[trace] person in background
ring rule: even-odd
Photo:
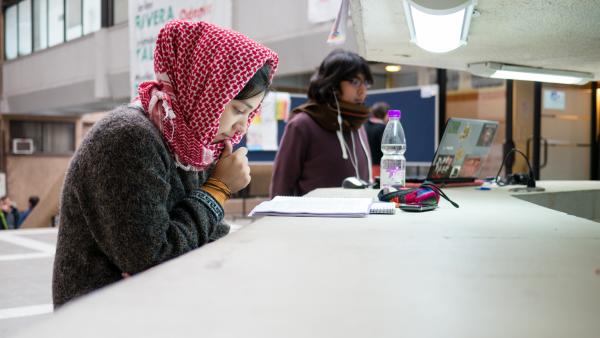
[[[0,213],[0,230],[9,230],[8,224],[6,218],[4,211],[3,211],[1,212]]]
[[[387,123],[387,112],[391,107],[385,102],[376,102],[371,106],[369,119],[365,124],[365,129],[368,136],[368,139],[372,156],[372,161],[374,168],[373,172],[376,177],[378,175],[380,163],[382,155],[381,146],[382,137]]]
[[[137,97],[131,105],[117,108],[96,124],[87,134],[70,162],[62,192],[58,236],[53,275],[53,300],[55,307],[107,285],[145,270],[216,240],[229,232],[229,226],[223,223],[225,200],[248,185],[250,178],[246,148],[232,149],[241,140],[253,118],[259,111],[277,66],[279,58],[273,51],[237,32],[207,23],[172,20],[162,28],[157,38],[153,61],[156,80],[140,83]]]
[[[4,221],[6,224],[6,229],[17,229],[19,226],[19,212],[18,210],[11,200],[9,196],[3,196],[0,200],[0,207],[2,210]]]
[[[279,195],[301,196],[316,188],[329,187],[340,187],[345,178],[354,176],[368,182],[372,179],[370,152],[366,133],[363,126],[368,118],[369,110],[364,104],[368,90],[374,80],[366,61],[356,53],[336,49],[325,58],[311,79],[308,90],[308,101],[293,109],[291,118],[287,124],[274,163],[270,192],[271,197]]]
[[[39,202],[39,197],[37,196],[30,196],[28,201],[29,205],[28,209],[27,209],[20,214],[18,226],[20,227],[31,212]]]

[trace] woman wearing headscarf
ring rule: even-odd
[[[372,181],[370,151],[366,133],[363,126],[369,115],[369,109],[364,104],[368,89],[374,80],[366,61],[356,53],[336,49],[325,58],[311,79],[308,91],[308,102],[293,109],[292,116],[286,126],[274,164],[270,193],[271,197],[279,195],[289,195],[294,196],[303,195],[316,188],[331,187],[340,187],[344,179],[351,176],[367,181]]]
[[[53,302],[57,306],[109,284],[183,254],[227,234],[230,228],[223,222],[224,212],[223,205],[228,196],[244,188],[250,180],[245,147],[232,152],[232,146],[239,142],[257,113],[277,66],[278,58],[274,52],[239,33],[202,22],[176,21],[168,22],[159,33],[154,54],[155,80],[139,85],[139,96],[131,105],[118,108],[96,124],[85,138],[72,159],[66,176],[61,198],[60,223],[53,275]]]

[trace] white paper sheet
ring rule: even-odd
[[[273,200],[262,202],[251,211],[249,216],[286,216],[309,217],[364,217],[369,214],[370,208],[372,202],[372,198],[334,198],[312,197],[300,197],[276,196]]]

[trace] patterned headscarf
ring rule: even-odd
[[[224,147],[223,143],[212,144],[218,132],[220,118],[226,105],[237,95],[260,68],[267,62],[271,67],[269,78],[271,81],[278,64],[278,56],[273,51],[237,32],[219,27],[205,22],[194,22],[175,20],[166,24],[159,33],[154,54],[154,68],[156,80],[141,83],[138,90],[140,101],[149,118],[160,131],[174,156],[178,166],[188,170],[203,170],[219,157]],[[243,135],[236,133],[231,140],[233,144],[238,144]],[[249,114],[248,127],[261,106]]]

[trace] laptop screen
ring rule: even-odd
[[[488,155],[499,124],[495,121],[455,118],[450,118],[447,123],[442,139],[437,149],[428,174],[428,179],[435,180],[448,180],[464,178],[477,178]]]

